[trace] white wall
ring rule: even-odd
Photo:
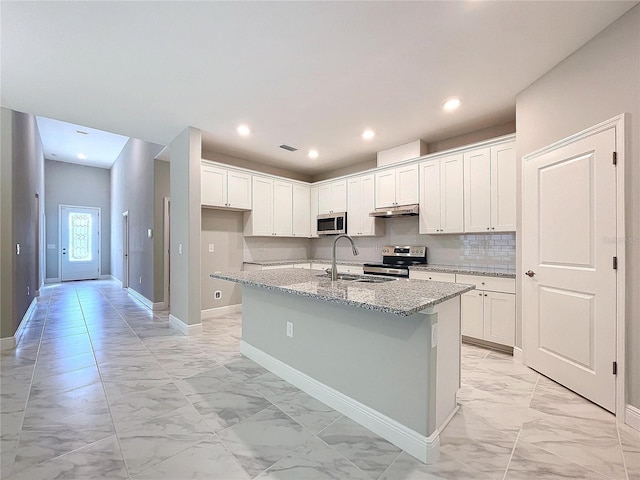
[[[626,243],[626,318],[627,354],[626,358],[628,403],[640,408],[640,294],[640,186],[640,6],[636,6],[626,14],[518,95],[516,100],[517,114],[517,155],[520,160],[523,156],[554,142],[623,113],[629,113],[627,152],[625,171],[626,183],[626,238],[618,241]],[[518,345],[521,345],[521,311],[517,323]],[[518,188],[518,203],[522,205],[521,188]],[[521,218],[517,225],[521,228]],[[519,186],[521,181],[519,169]]]

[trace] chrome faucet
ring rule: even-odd
[[[336,245],[337,241],[341,238],[346,238],[350,241],[352,248],[353,255],[356,256],[360,253],[359,252],[353,241],[351,237],[345,234],[339,234],[335,239],[333,243],[332,253],[331,274],[331,280],[336,282],[337,278],[336,253]]]

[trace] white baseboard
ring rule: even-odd
[[[233,313],[238,313],[242,311],[242,304],[237,304],[235,305],[229,305],[229,306],[206,309],[201,311],[201,319],[215,318],[216,317],[225,315]]]
[[[522,349],[519,347],[515,347],[514,345],[513,350],[513,357],[515,361],[521,364],[524,364],[523,353]]]
[[[135,290],[131,287],[128,287],[127,292],[129,295],[138,301],[151,310],[153,310],[153,302],[152,302],[147,298],[143,295]]]
[[[638,431],[640,431],[640,409],[628,404],[627,403],[625,411],[625,424]]]
[[[103,275],[100,275],[99,279],[102,280],[111,280],[115,278],[111,276],[113,275],[107,274]]]
[[[421,461],[427,463],[433,463],[437,460],[439,453],[439,430],[435,430],[431,436],[427,437],[409,428],[404,425],[299,371],[264,352],[243,341],[240,347],[242,353],[273,373],[317,399],[379,435]]]
[[[24,315],[16,331],[13,336],[0,339],[0,351],[12,350],[18,345],[20,340],[37,304],[37,299],[33,297],[33,299],[27,310]]]
[[[162,311],[166,310],[166,304],[163,300],[163,302],[156,302],[152,304],[152,310],[155,311]]]
[[[186,335],[194,335],[202,333],[202,323],[192,325],[188,325],[178,318],[171,314],[169,316],[169,323],[171,327],[177,330]]]
[[[47,284],[51,284],[60,283],[60,278],[46,278],[44,283]]]

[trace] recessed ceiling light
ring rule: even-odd
[[[246,125],[242,124],[237,127],[237,133],[242,136],[248,136],[251,132],[250,128]]]
[[[313,149],[311,149],[310,151],[309,149],[308,157],[313,159],[318,158],[319,154],[317,150]]]
[[[77,130],[74,132],[79,135],[88,135],[88,132]]]
[[[460,98],[451,98],[447,100],[446,100],[443,105],[443,109],[447,111],[451,111],[456,109],[460,106],[462,102]]]
[[[87,158],[86,154],[82,153],[79,153],[77,156],[77,158],[83,160],[87,159]]]
[[[365,129],[362,134],[362,138],[366,140],[372,139],[375,135],[375,133],[374,131],[370,129]]]

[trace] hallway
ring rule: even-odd
[[[2,480],[71,479],[251,479],[385,479],[564,479],[640,479],[640,433],[615,423],[615,417],[502,354],[464,344],[462,365],[463,385],[458,395],[461,409],[441,435],[441,453],[437,464],[425,466],[384,440],[253,363],[238,353],[242,322],[238,314],[204,321],[202,335],[187,337],[168,327],[168,312],[152,312],[131,298],[113,281],[71,282],[46,287],[15,351],[2,353],[1,388]]]

